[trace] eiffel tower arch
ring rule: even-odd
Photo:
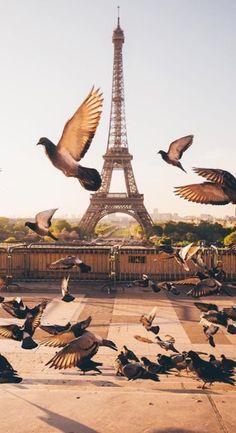
[[[117,28],[114,30],[112,39],[114,46],[113,78],[112,85],[112,98],[107,148],[104,158],[104,163],[101,175],[102,179],[102,183],[100,188],[96,193],[91,194],[89,206],[82,218],[80,222],[80,228],[83,235],[91,236],[97,223],[105,216],[112,213],[124,213],[129,215],[135,219],[140,225],[145,233],[149,236],[152,232],[153,222],[145,207],[143,194],[140,194],[137,187],[131,163],[133,156],[129,153],[126,126],[125,111],[122,48],[124,41],[124,33],[120,26],[120,20],[118,16],[118,21]],[[110,192],[111,181],[113,172],[117,170],[122,170],[124,175],[126,189],[126,193],[114,193]]]

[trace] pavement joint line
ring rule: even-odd
[[[225,425],[222,417],[211,395],[207,394],[206,395],[211,405],[217,419],[219,423],[219,426],[223,433],[229,433],[229,432]]]

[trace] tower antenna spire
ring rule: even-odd
[[[118,14],[118,26],[120,26],[120,6],[117,6]]]

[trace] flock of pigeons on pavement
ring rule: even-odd
[[[92,359],[98,351],[100,346],[105,346],[115,351],[119,351],[115,342],[96,335],[88,329],[92,319],[91,315],[82,321],[74,323],[47,325],[42,324],[41,320],[46,307],[50,301],[45,299],[39,304],[31,308],[25,305],[21,297],[0,297],[1,308],[12,316],[22,320],[22,326],[15,323],[8,325],[0,325],[0,336],[21,342],[21,348],[28,350],[34,349],[39,345],[34,339],[35,330],[39,327],[49,335],[40,340],[40,344],[54,348],[61,348],[45,365],[59,370],[76,367],[84,373],[89,372],[102,373],[101,368],[103,364]],[[159,308],[155,306],[149,314],[143,314],[140,318],[140,323],[150,335],[154,335],[155,340],[138,335],[133,337],[143,343],[154,344],[164,351],[172,353],[168,355],[158,352],[155,362],[143,356],[139,359],[137,355],[124,344],[114,363],[115,372],[117,376],[123,376],[130,380],[143,379],[160,380],[159,375],[164,374],[168,376],[173,375],[176,370],[179,375],[182,370],[203,381],[203,389],[207,383],[211,384],[216,381],[234,385],[235,381],[234,377],[236,362],[222,354],[221,359],[217,359],[211,354],[208,360],[201,358],[200,354],[207,355],[207,353],[190,350],[179,352],[175,345],[175,340],[173,336],[167,335],[163,338],[159,337],[160,327],[155,321]],[[221,329],[231,334],[236,334],[236,326],[232,323],[236,322],[236,309],[234,305],[222,308],[215,304],[202,302],[194,302],[195,307],[201,311],[200,320],[206,340],[210,346],[215,347],[214,335]],[[141,280],[135,280],[132,284],[150,288],[153,292],[157,293],[163,289],[175,295],[180,295],[173,282],[164,282],[155,284],[145,273]],[[19,383],[22,379],[4,356],[0,354],[0,383]],[[77,257],[69,256],[60,259],[50,265],[51,269],[70,269],[75,266],[79,266],[82,272],[89,272],[92,268]],[[66,302],[73,302],[75,298],[68,289],[70,274],[62,278],[61,289],[62,294],[61,301]],[[219,271],[215,278],[222,279],[222,275]]]
[[[0,297],[1,307],[10,315],[23,321],[21,326],[15,323],[0,326],[0,336],[21,342],[21,349],[31,350],[39,345],[34,339],[35,330],[39,327],[49,334],[39,342],[40,344],[60,349],[45,365],[61,370],[77,366],[83,373],[92,371],[102,374],[100,368],[103,364],[92,360],[102,345],[118,352],[116,344],[112,341],[97,336],[88,329],[92,320],[91,315],[85,320],[73,324],[69,323],[65,325],[58,324],[47,326],[41,324],[41,318],[49,301],[44,299],[41,303],[30,309],[20,297],[12,298]],[[154,323],[157,311],[157,306],[149,314],[141,316],[140,321],[147,331],[155,335],[155,340],[136,335],[135,338],[144,343],[155,344],[162,350],[171,354],[158,353],[156,363],[145,357],[138,358],[125,344],[115,360],[115,369],[116,375],[125,377],[129,380],[142,379],[160,380],[159,374],[172,375],[174,370],[191,372],[206,385],[217,381],[235,385],[234,375],[236,362],[223,355],[218,360],[211,354],[208,361],[199,356],[204,353],[188,350],[181,353],[176,349],[174,336],[165,336],[165,340],[159,336],[160,326]],[[40,138],[38,145],[44,146],[46,154],[53,165],[67,176],[76,178],[86,190],[96,191],[100,188],[102,179],[97,169],[80,166],[80,161],[88,150],[95,134],[101,115],[103,99],[99,89],[92,88],[89,94],[65,126],[59,142],[55,146],[47,137]],[[236,178],[230,173],[222,169],[206,168],[194,168],[193,170],[208,181],[198,184],[192,184],[175,188],[176,194],[192,202],[215,205],[236,204]],[[159,248],[159,253],[174,258],[189,272],[188,260],[191,260],[202,269],[186,284],[194,285],[189,294],[195,297],[218,293],[222,290],[225,275],[219,265],[209,270],[202,262],[200,247],[191,243],[180,250],[165,246]],[[215,347],[214,336],[221,327],[231,334],[236,334],[236,328],[231,322],[236,321],[236,309],[233,305],[229,308],[222,308],[214,304],[195,302],[195,306],[201,311],[200,322],[207,340],[211,346]],[[172,142],[167,152],[161,150],[159,152],[164,161],[185,171],[180,161],[183,154],[192,144],[194,135],[188,135]],[[37,213],[34,223],[29,221],[24,224],[41,237],[47,236],[56,241],[57,239],[50,230],[52,218],[57,209],[50,209]],[[0,354],[0,383],[19,383],[22,379],[4,356]],[[177,283],[184,285],[187,281],[175,282],[153,283],[148,276],[144,276],[139,285],[148,285],[156,293],[162,289],[178,295]],[[90,267],[76,257],[67,257],[51,264],[51,269],[57,269],[58,266],[64,269],[69,269],[74,266],[80,266],[82,272],[88,272]],[[71,303],[75,299],[69,292],[68,288],[69,276],[62,279],[62,301]]]

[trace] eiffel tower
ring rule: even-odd
[[[122,46],[124,42],[124,33],[120,26],[120,19],[118,15],[118,22],[117,27],[113,33],[114,54],[112,92],[112,99],[107,149],[106,153],[103,157],[104,161],[103,169],[101,174],[102,182],[100,189],[95,193],[91,195],[89,206],[82,218],[80,222],[80,228],[83,235],[91,236],[98,221],[108,214],[120,212],[125,213],[133,217],[139,223],[146,235],[151,235],[153,222],[144,205],[143,201],[144,197],[138,191],[133,172],[131,162],[133,158],[128,150],[128,146],[125,115],[124,92],[123,67],[122,54]],[[123,170],[126,188],[126,193],[110,193],[110,189],[112,174],[116,170]]]

